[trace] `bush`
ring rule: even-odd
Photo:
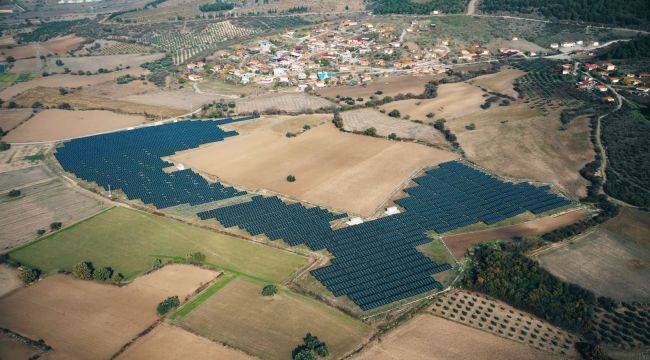
[[[396,109],[393,110],[388,113],[388,116],[390,116],[395,118],[399,118],[401,116],[400,112]]]
[[[287,178],[286,178],[288,182],[295,182],[296,180],[295,176],[293,175],[288,175]]]
[[[335,126],[340,129],[343,128],[343,120],[338,113],[335,113],[332,121]]]
[[[432,112],[430,112],[426,114],[427,119],[428,118],[432,118],[434,117],[434,113]]]
[[[303,343],[296,347],[292,352],[292,358],[295,360],[312,360],[317,357],[326,357],[330,354],[328,346],[324,342],[320,341],[317,337],[307,333],[303,339]]]
[[[178,307],[180,305],[180,301],[178,297],[179,296],[173,296],[167,298],[157,305],[157,312],[159,315],[163,315],[167,313],[174,308]]]
[[[194,253],[189,253],[186,257],[186,261],[191,264],[197,265],[201,264],[205,261],[205,257],[206,258],[204,254],[200,252],[192,252]]]
[[[74,266],[72,270],[72,274],[79,279],[86,280],[90,280],[93,278],[93,274],[94,270],[92,263],[88,261],[84,261],[74,265]]]
[[[108,267],[104,267],[94,272],[93,277],[96,281],[103,281],[101,282],[107,281],[111,279],[114,272],[112,268]]]
[[[17,197],[21,195],[21,191],[16,189],[13,189],[9,191],[8,196],[11,197]]]
[[[10,144],[3,141],[0,141],[0,151],[5,151],[10,149],[11,147],[11,145]]]
[[[397,134],[395,133],[391,133],[390,135],[389,133],[388,139],[392,140],[396,140],[397,138]]]
[[[164,265],[162,260],[158,258],[155,258],[152,264],[152,269],[158,269],[162,267]]]
[[[275,295],[278,291],[278,289],[276,285],[271,284],[269,285],[265,285],[260,293],[264,296],[271,296]]]
[[[123,274],[119,273],[114,273],[113,272],[112,281],[115,285],[119,285],[124,279],[124,278]]]
[[[26,267],[22,267],[20,271],[19,276],[20,280],[25,284],[29,284],[34,282],[38,280],[40,276],[41,272],[40,270],[32,268]]]
[[[60,222],[54,222],[50,224],[50,227],[53,232],[54,231],[61,229],[62,225],[62,223]]]
[[[474,123],[470,123],[470,124],[465,125],[465,128],[468,130],[474,130],[476,129],[476,125]]]
[[[365,135],[372,136],[376,136],[376,129],[373,127],[366,129],[364,132]]]
[[[45,234],[46,232],[46,230],[44,229],[38,229],[37,232],[38,235],[41,236]]]

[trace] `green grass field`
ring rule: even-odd
[[[6,72],[8,73],[0,73],[0,82],[5,83],[13,83],[18,77],[18,75],[14,73],[10,72]]]
[[[98,215],[24,247],[11,251],[10,256],[21,262],[38,268],[48,273],[63,270],[69,271],[73,265],[81,261],[92,261],[95,267],[110,266],[130,279],[148,270],[156,257],[167,258],[183,257],[190,252],[200,251],[206,255],[206,262],[210,265],[237,274],[242,274],[270,282],[280,282],[307,263],[308,259],[303,256],[182,223],[174,220],[120,207],[116,207]]]

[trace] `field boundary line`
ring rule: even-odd
[[[540,256],[547,252],[564,248],[575,243],[586,239],[587,236],[590,235],[600,228],[600,226],[594,226],[586,231],[558,242],[552,243],[550,244],[531,251],[526,254],[529,258],[535,258]]]
[[[117,358],[136,342],[143,337],[152,331],[162,322],[162,318],[158,318],[156,321],[125,344],[116,352],[108,359],[113,360]]]
[[[237,274],[225,272],[213,280],[213,283],[208,286],[202,291],[197,294],[191,299],[187,301],[170,316],[170,320],[180,319],[190,314],[195,309],[221,290],[233,280],[237,278]]]

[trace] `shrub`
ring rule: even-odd
[[[11,147],[11,145],[10,144],[3,141],[0,141],[0,151],[5,151],[10,149]]]
[[[167,298],[157,305],[157,312],[159,315],[163,315],[167,313],[174,308],[178,307],[180,305],[180,301],[178,297],[179,296],[173,296]]]
[[[109,267],[104,267],[94,272],[93,277],[95,280],[105,282],[103,281],[107,281],[111,279],[113,274],[113,269]]]
[[[426,114],[427,119],[428,118],[432,118],[434,117],[434,113],[432,112],[430,112]]]
[[[288,175],[287,178],[286,178],[288,182],[295,182],[296,180],[295,176],[293,175]]]
[[[189,253],[186,257],[186,261],[191,264],[198,265],[204,262],[206,257],[203,253],[199,252],[192,252],[194,253]]]
[[[64,95],[68,94],[69,91],[65,88],[64,87],[60,87],[58,90],[60,95]]]
[[[40,270],[32,268],[26,267],[22,267],[20,271],[19,276],[20,280],[25,284],[29,284],[39,279],[41,272]]]
[[[317,357],[327,357],[329,354],[329,348],[324,342],[320,341],[317,337],[307,333],[303,339],[303,343],[296,347],[292,352],[292,358],[295,360],[312,360]]]
[[[373,127],[366,129],[364,132],[365,135],[372,136],[376,136],[376,129]]]
[[[41,228],[42,229],[38,229],[37,232],[38,235],[41,236],[46,233],[46,230]]]
[[[335,113],[332,121],[335,126],[340,129],[343,128],[343,120],[338,113]]]
[[[278,291],[277,286],[272,284],[268,285],[265,285],[260,293],[264,296],[271,296],[275,295]]]
[[[152,264],[152,269],[158,269],[162,267],[164,265],[162,260],[158,258],[155,258]]]
[[[389,133],[388,139],[392,140],[396,140],[397,138],[397,134],[395,133],[391,133],[390,135]]]
[[[62,223],[60,222],[54,222],[50,224],[50,227],[53,232],[54,231],[61,229],[62,225]]]
[[[465,128],[468,130],[474,130],[476,129],[476,125],[474,123],[470,123],[470,124],[465,125]]]
[[[119,285],[124,279],[124,278],[123,274],[119,273],[113,273],[112,280],[113,283],[117,285]]]
[[[72,270],[72,274],[79,279],[85,280],[89,280],[93,278],[93,273],[94,271],[92,263],[88,261],[84,261],[74,265],[74,266]]]
[[[395,118],[399,118],[401,116],[400,112],[396,109],[393,110],[388,113],[388,115]]]
[[[311,129],[311,126],[307,124],[306,124],[304,125],[303,126],[303,130],[307,130]]]
[[[13,189],[9,191],[8,196],[11,197],[17,197],[21,195],[21,191],[16,189]]]

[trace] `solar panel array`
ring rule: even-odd
[[[459,162],[447,162],[415,179],[417,186],[404,190],[411,196],[395,201],[407,210],[398,214],[335,230],[330,225],[331,221],[343,218],[348,214],[334,214],[321,208],[307,208],[300,203],[287,204],[277,197],[253,196],[249,201],[197,213],[201,219],[216,219],[225,227],[237,226],[255,235],[264,234],[273,240],[281,239],[291,245],[305,244],[314,250],[327,249],[334,257],[329,265],[312,271],[313,275],[337,296],[348,295],[363,311],[442,287],[431,275],[450,269],[452,265],[436,263],[418,251],[415,247],[430,242],[425,233],[431,229],[441,233],[480,221],[494,223],[528,210],[538,213],[568,204],[568,200],[549,193],[546,187],[538,188],[529,184],[516,184],[505,182]],[[183,204],[198,205],[245,194],[231,187],[226,187],[218,183],[211,184],[190,169],[167,173],[161,169],[173,165],[160,159],[165,156],[206,143],[220,141],[238,133],[224,131],[218,126],[248,119],[252,117],[211,121],[186,121],[77,139],[67,142],[55,154],[65,170],[76,174],[79,178],[97,183],[105,188],[120,189],[131,199],[138,199],[162,208]]]

